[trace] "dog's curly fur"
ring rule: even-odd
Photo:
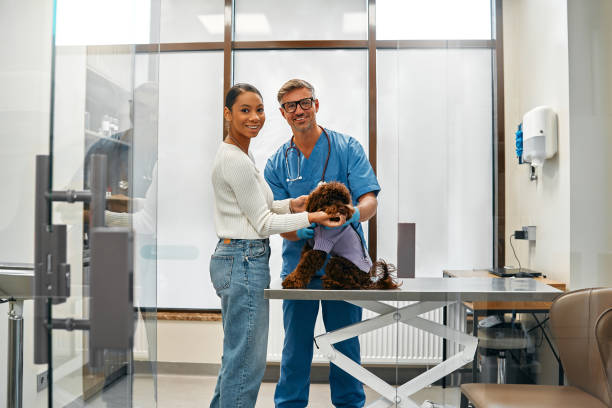
[[[395,270],[394,266],[381,260],[375,263],[367,274],[365,273],[349,260],[338,256],[332,256],[326,265],[325,274],[322,278],[323,287],[327,289],[393,289],[399,286],[390,273]],[[349,220],[355,211],[350,207],[351,201],[350,192],[344,184],[337,182],[329,182],[319,186],[309,195],[306,206],[307,212],[323,211],[329,214],[342,214]],[[295,270],[284,279],[282,283],[283,288],[288,289],[306,288],[312,277],[323,265],[327,256],[326,251],[316,250],[307,243],[303,248],[300,260]]]

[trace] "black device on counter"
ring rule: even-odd
[[[496,268],[488,269],[491,273],[499,277],[507,277],[528,278],[538,277],[542,276],[542,273],[523,268],[519,269],[510,269],[502,267],[500,268]]]

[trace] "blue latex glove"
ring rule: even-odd
[[[348,220],[346,222],[344,225],[345,226],[349,224],[357,222],[358,223],[360,219],[360,212],[357,206],[354,207],[354,213],[352,217]]]
[[[360,213],[358,207],[354,207],[354,213],[350,219],[346,220],[346,221],[343,225],[336,227],[329,227],[323,226],[324,229],[332,229],[343,228],[347,226],[352,223],[359,222],[360,217]]]
[[[301,239],[306,240],[314,238],[314,228],[316,225],[316,223],[313,223],[308,227],[297,230],[296,234],[297,234],[298,238]]]

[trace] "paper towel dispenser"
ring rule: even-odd
[[[549,106],[540,106],[531,110],[524,115],[522,127],[523,135],[523,150],[522,155],[523,161],[529,163],[534,167],[538,167],[542,165],[545,159],[553,157],[557,151],[557,115]]]

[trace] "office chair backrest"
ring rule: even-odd
[[[612,394],[612,309],[609,309],[600,316],[596,325],[596,335],[599,351],[606,371],[607,379],[608,392]]]
[[[612,307],[612,288],[600,288],[579,290],[562,295],[553,302],[550,312],[550,325],[569,384],[579,388],[599,399],[608,406],[612,406],[612,396],[608,382],[608,372],[605,367],[611,363],[607,361],[603,361],[596,338],[596,325],[601,315]]]

